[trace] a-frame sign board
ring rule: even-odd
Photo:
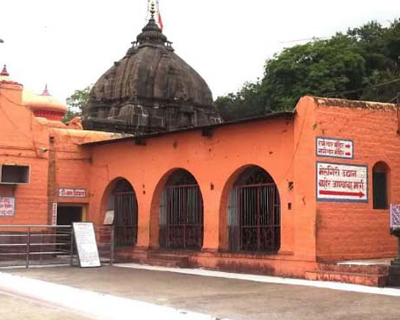
[[[95,235],[94,227],[93,223],[87,222],[74,222],[73,227],[74,239],[76,244],[80,266],[80,267],[84,268],[93,267],[100,267],[101,265]]]

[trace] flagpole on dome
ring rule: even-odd
[[[162,32],[163,30],[163,22],[161,16],[159,5],[159,0],[156,0],[157,14],[158,18],[158,22],[159,26],[161,29]]]
[[[153,3],[154,0],[147,0],[147,11],[145,20],[146,22],[144,23],[147,23],[151,18],[151,7]]]

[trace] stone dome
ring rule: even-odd
[[[89,101],[83,111],[83,125],[85,129],[125,132],[138,134],[168,131],[197,126],[202,126],[221,122],[221,119],[213,105],[212,94],[207,84],[201,76],[174,52],[170,42],[156,23],[153,9],[151,18],[124,57],[113,65],[96,83],[91,91]]]

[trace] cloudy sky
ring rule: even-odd
[[[215,97],[238,90],[245,81],[253,81],[262,76],[264,62],[285,47],[303,43],[302,39],[330,37],[338,31],[345,31],[350,27],[359,26],[373,19],[386,26],[396,18],[400,17],[400,0],[338,0],[334,1],[298,0],[159,0],[164,24],[164,32],[173,43],[175,52],[199,72],[208,83]],[[146,22],[148,0],[0,0],[0,38],[4,40],[0,45],[0,64],[6,64],[13,78],[23,84],[27,88],[40,93],[47,82],[52,94],[62,101],[76,90],[92,84],[116,61],[123,57],[128,48]]]

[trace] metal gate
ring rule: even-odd
[[[279,195],[275,183],[266,183],[264,184],[258,184],[237,186],[236,192],[239,223],[239,228],[235,230],[240,234],[236,234],[239,238],[239,250],[243,251],[258,252],[275,252],[279,250],[280,244],[280,206]]]
[[[72,225],[1,225],[0,230],[0,269],[5,268],[31,267],[46,266],[60,266],[75,265],[79,264],[74,239]],[[96,240],[99,254],[102,264],[105,263],[113,264],[114,254],[114,228],[111,226],[95,226]]]
[[[203,242],[203,202],[199,187],[197,184],[190,184],[186,185],[180,185],[166,186],[166,222],[164,226],[160,226],[160,247],[178,249],[201,249]]]
[[[138,207],[135,192],[115,192],[114,195],[114,204],[115,216],[114,220],[115,236],[115,246],[132,246],[136,245],[137,240],[138,218]]]

